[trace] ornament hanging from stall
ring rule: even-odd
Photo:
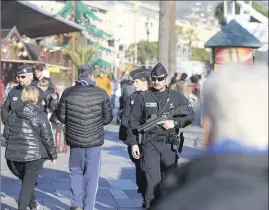
[[[46,55],[46,48],[44,48],[41,52],[37,60],[40,61],[44,61],[44,59]]]

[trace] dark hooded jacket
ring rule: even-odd
[[[66,89],[65,90],[62,95],[60,101],[56,110],[56,116],[60,122],[66,125],[66,138],[67,144],[71,147],[79,147],[83,148],[99,146],[103,145],[104,141],[104,126],[108,124],[112,121],[113,117],[112,108],[106,91],[100,88],[95,86],[94,82],[88,79],[82,79],[77,81],[75,85]]]
[[[6,123],[4,131],[4,136],[7,141],[7,145],[6,149],[5,158],[9,160],[21,162],[25,162],[32,161],[40,159],[56,159],[57,155],[54,144],[53,137],[51,129],[50,124],[45,113],[37,106],[31,103],[27,103],[18,110],[10,114]]]

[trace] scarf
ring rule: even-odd
[[[96,86],[94,81],[93,81],[89,78],[82,78],[78,79],[75,83],[77,84],[75,85],[88,86]]]

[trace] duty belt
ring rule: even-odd
[[[161,134],[157,132],[150,132],[150,131],[146,134],[146,138],[149,139],[149,140],[155,142],[153,141],[160,142],[166,142],[168,138],[168,135],[164,133],[161,133]]]

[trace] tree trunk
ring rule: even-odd
[[[160,1],[159,23],[159,30],[158,49],[158,62],[162,63],[162,64],[167,70],[169,72],[169,44],[170,24],[170,16],[169,14],[170,10],[170,6],[169,1]]]
[[[169,1],[170,5],[170,32],[169,49],[169,78],[171,78],[174,74],[176,71],[176,47],[177,43],[176,32],[176,23],[175,25],[176,17],[176,1]]]

